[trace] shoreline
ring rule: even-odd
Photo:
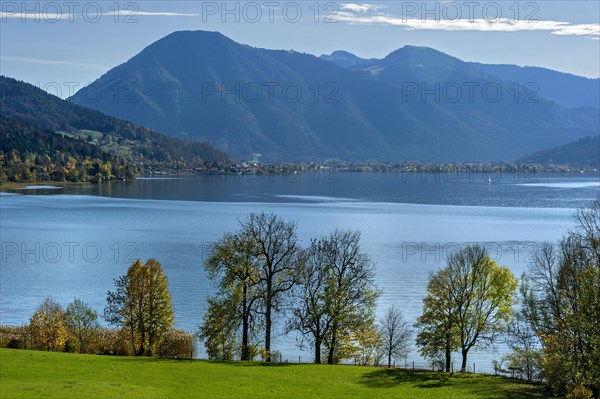
[[[93,183],[87,182],[68,182],[46,181],[37,181],[35,182],[8,182],[0,186],[0,191],[15,189],[22,189],[29,186],[49,186],[60,187],[73,186],[88,185]]]

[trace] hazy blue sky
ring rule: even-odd
[[[368,2],[264,1],[225,2],[221,1],[106,1],[88,2],[74,1],[26,2],[1,0],[0,19],[0,70],[2,74],[45,86],[51,91],[52,81],[63,88],[62,97],[66,97],[73,82],[80,86],[91,82],[109,69],[124,62],[161,37],[178,30],[206,30],[219,31],[236,41],[258,47],[278,49],[292,49],[317,55],[343,49],[365,58],[381,57],[407,44],[432,47],[468,61],[540,66],[590,77],[600,77],[600,1],[439,1],[435,2],[391,1]]]

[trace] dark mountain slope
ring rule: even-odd
[[[8,77],[0,76],[0,112],[2,116],[17,120],[45,131],[59,131],[63,134],[82,139],[100,147],[102,151],[160,161],[171,160],[179,160],[191,162],[215,162],[228,160],[228,156],[210,144],[199,142],[187,142],[160,134],[147,128],[103,114],[97,111],[79,106],[54,96],[32,85]]]
[[[517,162],[524,163],[529,162],[543,164],[547,165],[551,164],[558,165],[572,165],[598,168],[600,165],[600,136],[581,138],[574,142],[540,151],[522,158]]]

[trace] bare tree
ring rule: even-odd
[[[255,258],[258,266],[258,287],[264,312],[265,334],[264,342],[265,348],[265,360],[270,363],[271,357],[272,319],[274,311],[278,311],[283,298],[283,294],[291,290],[296,282],[302,252],[296,234],[297,223],[285,221],[276,215],[262,212],[258,214],[254,213],[249,214],[245,220],[240,222],[243,235],[249,237],[253,242],[252,254]]]
[[[404,319],[402,311],[392,306],[388,310],[385,316],[381,322],[380,331],[382,339],[382,349],[388,360],[388,368],[391,367],[392,361],[394,359],[400,359],[406,357],[410,349],[410,344],[413,334],[412,328],[410,326]]]
[[[597,398],[600,392],[600,337],[598,333],[600,326],[600,234],[600,195],[589,206],[578,209],[574,215],[576,226],[555,246],[545,243],[534,255],[528,271],[523,279],[522,301],[520,314],[530,329],[536,334],[537,344],[541,347],[543,376],[548,385],[559,392],[564,393],[579,386],[583,389],[590,389]]]
[[[379,293],[375,288],[373,282],[374,265],[368,255],[360,251],[360,233],[356,231],[344,231],[336,230],[329,235],[312,241],[310,246],[305,252],[303,266],[300,270],[297,288],[294,293],[294,303],[292,317],[288,323],[288,331],[295,330],[301,333],[301,346],[307,343],[313,345],[316,363],[321,363],[321,345],[327,348],[327,363],[332,364],[342,359],[359,358],[367,362],[373,361],[374,350],[380,347],[379,334],[375,326],[374,307]]]
[[[336,230],[327,237],[320,240],[320,244],[324,262],[329,270],[327,293],[327,310],[332,320],[324,342],[328,349],[328,364],[333,364],[340,358],[346,356],[341,341],[367,325],[374,322],[373,314],[376,300],[381,293],[374,287],[374,263],[368,255],[360,251],[360,231],[344,231]],[[341,349],[341,355],[336,353]]]
[[[332,318],[328,310],[327,284],[330,275],[321,247],[319,240],[312,239],[310,248],[306,250],[304,262],[299,273],[299,283],[294,294],[295,303],[292,310],[292,315],[287,324],[287,331],[300,331],[300,347],[312,346],[314,350],[314,362],[320,365],[322,346],[332,324]]]

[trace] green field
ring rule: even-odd
[[[418,372],[382,369],[369,367],[283,364],[268,365],[263,363],[219,362],[83,355],[35,351],[0,349],[0,398],[154,398],[194,397],[199,398],[390,398],[504,398],[508,399],[541,398],[545,397],[539,388],[512,379],[491,376],[448,374],[423,371]]]

